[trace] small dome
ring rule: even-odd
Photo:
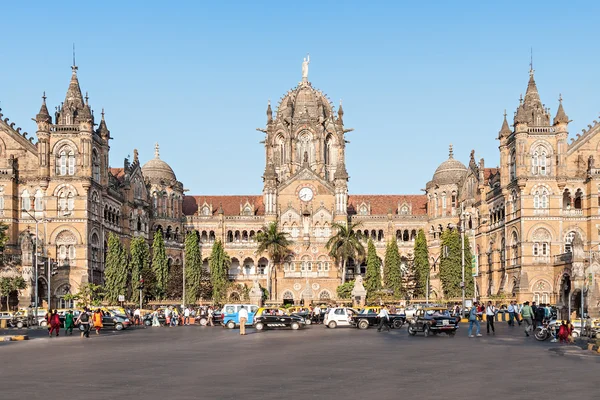
[[[155,158],[148,161],[142,168],[142,172],[145,178],[149,179],[151,182],[155,181],[157,182],[161,180],[168,181],[176,181],[176,177],[174,172],[170,166],[164,161],[159,158],[159,147],[156,143],[155,150]]]
[[[453,159],[453,155],[452,144],[450,148],[449,158],[441,164],[436,170],[430,183],[440,185],[453,184],[457,184],[464,177],[467,170],[464,164],[457,160]]]

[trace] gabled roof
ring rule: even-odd
[[[356,214],[359,206],[363,203],[370,204],[370,215],[387,215],[391,209],[392,214],[397,214],[398,206],[404,203],[408,204],[412,206],[412,211],[411,215],[426,215],[427,211],[426,207],[427,203],[427,195],[350,195],[348,202],[348,214]]]
[[[212,204],[213,215],[217,215],[219,212],[219,208],[222,207],[224,215],[229,216],[236,216],[240,215],[240,205],[243,205],[247,202],[254,205],[255,211],[255,215],[264,215],[263,195],[226,195],[222,196],[200,195],[185,195],[183,201],[183,212],[185,216],[198,215],[198,210],[205,202],[210,205]]]

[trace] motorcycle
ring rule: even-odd
[[[541,327],[537,327],[534,332],[534,336],[536,340],[540,341],[544,341],[550,338],[555,338],[555,335],[558,324],[556,319],[551,320],[545,320]]]

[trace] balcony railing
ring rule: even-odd
[[[583,216],[583,210],[581,209],[561,209],[560,212],[562,216],[571,217],[576,217]]]
[[[554,262],[555,264],[570,263],[572,260],[572,253],[570,252],[566,252],[568,253],[564,253],[557,255],[554,256]]]

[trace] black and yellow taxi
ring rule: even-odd
[[[430,335],[436,335],[439,333],[444,333],[450,336],[454,336],[459,326],[460,318],[452,316],[447,308],[443,307],[430,307],[417,310],[414,316],[409,320],[408,329],[409,335],[414,336],[418,333],[422,332],[426,337]]]
[[[289,314],[288,311],[282,308],[270,307],[260,307],[257,311],[254,317],[254,322],[253,324],[256,330],[261,331],[267,329],[274,329],[289,328],[293,330],[298,330],[306,325],[305,319],[297,315]]]

